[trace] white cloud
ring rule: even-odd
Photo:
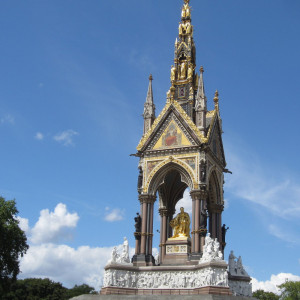
[[[180,212],[180,207],[183,207],[186,212],[190,214],[192,213],[192,200],[190,194],[190,190],[188,189],[186,189],[183,195],[183,198],[177,202],[175,209],[176,210],[175,214]]]
[[[44,136],[41,132],[37,132],[35,136],[35,139],[39,140],[43,140],[44,138]]]
[[[3,124],[5,123],[10,124],[14,124],[15,122],[15,120],[13,116],[9,114],[6,115],[0,119],[0,123]]]
[[[300,276],[294,275],[290,273],[279,273],[279,274],[271,276],[270,280],[264,281],[258,281],[257,279],[253,278],[252,279],[252,288],[253,292],[257,290],[261,289],[267,292],[272,292],[276,294],[280,294],[280,289],[277,287],[286,281],[286,280],[291,281],[298,281],[300,280]]]
[[[19,221],[19,226],[26,234],[26,236],[29,232],[30,230],[29,224],[29,220],[28,219],[17,216],[17,220]]]
[[[75,136],[79,133],[73,130],[69,129],[57,134],[53,137],[54,140],[61,143],[65,146],[69,146],[74,145],[73,138]]]
[[[41,211],[39,219],[31,231],[31,236],[30,241],[35,244],[52,242],[60,240],[62,238],[68,238],[72,237],[70,229],[75,228],[79,219],[79,217],[76,212],[72,214],[68,212],[65,204],[60,203],[55,207],[54,212],[49,212],[49,210],[45,209]]]
[[[111,222],[123,220],[124,216],[124,210],[117,208],[111,210],[109,209],[111,208],[107,207],[105,208],[106,212],[105,220]]]
[[[82,246],[76,249],[73,248],[66,245],[43,244],[41,245],[32,245],[27,252],[27,254],[21,259],[20,268],[22,272],[20,278],[36,277],[39,278],[49,278],[55,281],[62,282],[66,287],[71,287],[77,284],[85,283],[99,290],[101,285],[105,266],[110,257],[113,247],[96,248],[92,248],[88,246]]]
[[[49,278],[57,282],[62,282],[63,285],[70,288],[76,284],[81,284],[85,283],[99,290],[102,284],[102,280],[104,272],[104,268],[110,258],[113,247],[98,247],[92,248],[88,246],[81,246],[76,249],[65,245],[44,244],[40,245],[35,245],[30,247],[25,256],[21,259],[20,268],[22,272],[19,277],[24,278],[32,277],[35,278]],[[134,249],[130,247],[130,258],[134,253]],[[119,253],[121,250],[122,244],[117,246]]]

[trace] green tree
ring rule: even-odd
[[[300,281],[286,281],[286,282],[280,285],[279,287],[281,290],[281,294],[280,299],[285,300],[300,300]]]
[[[2,197],[0,197],[0,295],[9,288],[10,284],[16,280],[16,278],[20,271],[19,266],[19,258],[23,256],[26,252],[28,248],[27,239],[25,233],[21,230],[19,226],[19,222],[16,217],[18,213],[15,200],[11,200],[7,201]]]
[[[85,294],[97,294],[93,287],[91,287],[86,284],[81,284],[83,285],[76,285],[72,288],[68,290],[66,294],[68,299]]]
[[[29,278],[22,280],[17,280],[14,284],[13,283],[9,292],[4,294],[2,299],[5,300],[68,300],[66,293],[67,289],[63,287],[61,283],[54,282],[49,279]]]
[[[47,278],[46,279],[32,278],[27,278],[29,279],[18,280],[11,285],[10,291],[1,295],[0,299],[3,300],[66,300],[78,296],[85,294],[96,294],[95,289],[85,284],[79,285],[81,286],[76,285],[70,289],[63,287],[61,283],[55,282]]]
[[[271,292],[266,292],[263,290],[258,290],[253,293],[253,297],[254,297],[260,300],[279,300],[279,296]]]

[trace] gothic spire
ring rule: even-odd
[[[144,134],[149,130],[155,119],[155,107],[153,99],[152,81],[154,79],[150,73],[149,79],[149,83],[147,95],[145,104],[144,105],[144,111],[143,115],[144,119]]]
[[[204,108],[205,110],[206,108],[206,99],[204,85],[203,76],[204,70],[202,65],[200,68],[200,75],[198,83],[198,88],[196,97],[195,102],[195,110],[198,111]]]
[[[205,95],[204,83],[203,76],[204,70],[202,66],[201,66],[200,70],[200,74],[197,93],[195,101],[195,121],[196,125],[205,136],[206,121],[207,103],[207,99]]]

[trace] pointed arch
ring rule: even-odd
[[[169,172],[174,171],[178,172],[180,175],[181,182],[185,183],[186,187],[188,187],[192,190],[198,188],[198,185],[195,177],[193,173],[187,165],[183,162],[172,157],[157,165],[147,180],[146,184],[144,188],[144,193],[151,195],[155,195],[156,192],[161,184],[163,183],[166,176]]]
[[[210,173],[208,183],[208,200],[210,205],[215,204],[221,204],[222,200],[221,193],[221,186],[215,169],[212,169]]]

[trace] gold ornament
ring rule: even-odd
[[[173,233],[172,239],[189,238],[190,238],[190,218],[188,213],[184,212],[184,208],[182,207],[180,208],[180,212],[170,223],[170,224],[173,229]]]

